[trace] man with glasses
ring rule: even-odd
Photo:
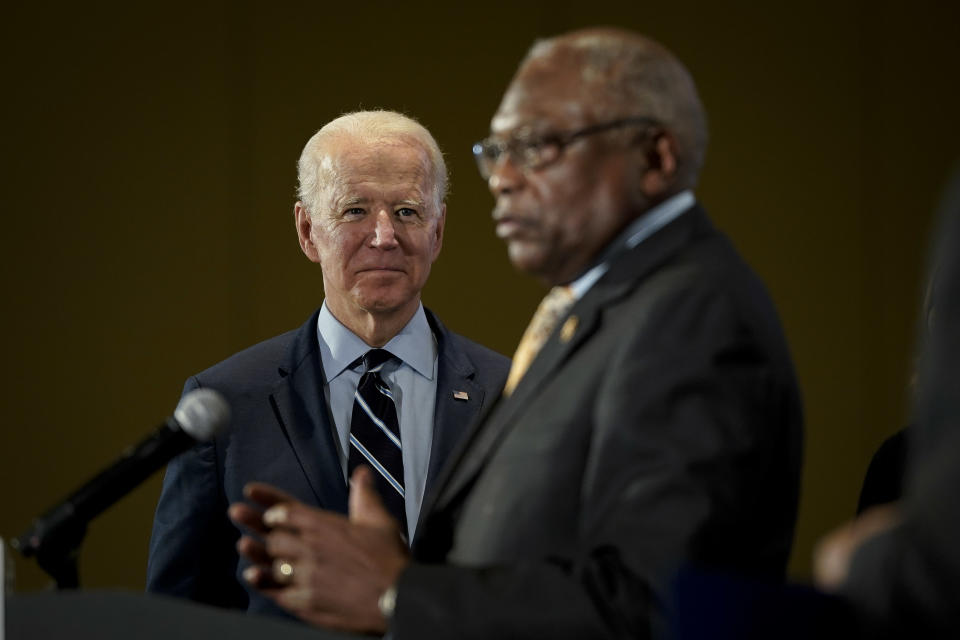
[[[652,40],[620,30],[592,28],[537,43],[522,63],[492,120],[492,136],[473,146],[479,169],[495,198],[494,221],[514,266],[552,285],[518,347],[502,398],[455,452],[427,500],[410,556],[397,541],[396,529],[372,492],[366,469],[354,474],[349,519],[318,512],[258,484],[248,493],[266,512],[234,504],[233,519],[265,535],[265,545],[246,537],[241,546],[258,565],[247,577],[285,608],[318,625],[366,631],[390,630],[394,638],[647,637],[674,570],[684,564],[782,578],[790,548],[796,514],[801,444],[801,408],[792,365],[776,314],[763,286],[709,220],[692,193],[703,162],[707,135],[704,114],[691,77],[674,56]]]

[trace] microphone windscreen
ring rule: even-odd
[[[183,396],[174,413],[174,417],[184,431],[197,441],[208,441],[225,429],[230,419],[230,409],[228,403],[220,393],[211,389],[201,388],[192,391]]]

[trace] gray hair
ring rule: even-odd
[[[691,75],[678,59],[659,43],[629,31],[611,28],[596,28],[579,31],[534,43],[527,56],[527,60],[555,52],[560,46],[574,54],[579,62],[585,101],[589,100],[593,114],[602,122],[637,116],[649,117],[659,122],[674,137],[677,147],[677,189],[695,187],[704,161],[708,138],[706,116]]]
[[[327,186],[321,179],[321,171],[328,163],[324,162],[329,145],[334,139],[353,138],[366,141],[399,140],[417,145],[427,153],[431,164],[433,189],[436,207],[438,212],[446,198],[448,189],[448,175],[442,152],[430,132],[415,120],[400,113],[384,110],[372,110],[347,113],[327,123],[308,140],[298,161],[298,196],[307,210],[312,212],[322,190]]]

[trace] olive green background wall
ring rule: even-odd
[[[807,431],[802,507],[791,574],[804,580],[814,540],[851,514],[871,451],[905,421],[910,355],[929,220],[943,179],[960,150],[958,5],[947,2],[571,2],[415,3],[374,1],[346,3],[93,4],[7,8],[0,29],[2,73],[2,337],[4,348],[0,452],[0,534],[9,538],[173,411],[184,378],[248,345],[301,324],[322,299],[319,270],[298,251],[292,216],[296,159],[305,140],[326,121],[349,109],[387,107],[413,114],[433,131],[448,157],[453,179],[445,246],[424,298],[450,326],[509,355],[542,293],[541,285],[512,271],[488,218],[492,201],[473,168],[469,145],[481,136],[518,61],[534,38],[589,24],[617,24],[651,34],[676,52],[696,77],[710,117],[712,140],[698,196],[766,281],[781,312],[805,395]],[[92,524],[80,563],[85,586],[142,588],[153,507],[160,489],[159,475]],[[31,562],[17,561],[19,589],[39,588],[47,579]]]

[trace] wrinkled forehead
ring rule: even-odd
[[[336,141],[325,149],[319,163],[320,177],[326,191],[335,197],[342,197],[345,192],[367,187],[392,195],[407,194],[402,197],[426,199],[434,186],[429,154],[418,143],[398,138],[388,138],[370,141],[350,138]]]
[[[591,100],[589,87],[583,75],[583,58],[581,54],[566,47],[556,47],[543,54],[533,56],[523,63],[509,86],[491,123],[491,132],[496,135],[505,135],[522,130],[537,131],[584,125],[591,121],[594,111],[594,106]]]

